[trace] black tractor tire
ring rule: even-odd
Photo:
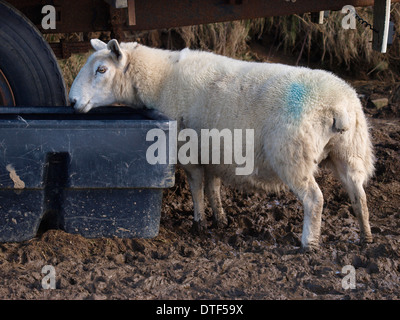
[[[13,7],[5,2],[0,0],[0,70],[6,79],[4,81],[12,91],[15,106],[64,106],[68,104],[66,89],[63,77],[55,56],[52,50],[39,31],[23,14]]]

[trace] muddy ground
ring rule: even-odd
[[[222,192],[225,209],[229,218],[229,227],[225,230],[210,229],[206,235],[196,236],[190,232],[193,216],[191,199],[184,175],[178,169],[175,187],[165,191],[159,235],[153,239],[87,239],[58,230],[50,230],[30,241],[0,244],[0,299],[399,299],[400,295],[400,114],[400,85],[375,82],[357,81],[353,83],[360,94],[372,127],[371,130],[377,158],[376,174],[366,189],[369,204],[374,244],[359,245],[358,224],[353,214],[347,194],[329,172],[323,171],[317,177],[325,198],[321,247],[318,252],[304,253],[299,252],[303,212],[301,205],[290,192],[275,194],[244,194],[224,187]],[[42,290],[42,268],[45,264],[55,267],[56,290]],[[355,267],[355,289],[344,289],[342,268],[347,265]],[[369,100],[382,97],[389,98],[389,106],[377,109]]]

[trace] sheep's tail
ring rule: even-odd
[[[360,129],[355,131],[354,144],[362,143],[363,147],[359,151],[358,157],[362,157],[364,165],[364,169],[366,177],[365,182],[366,182],[373,176],[375,169],[375,164],[376,160],[373,145],[371,139],[370,130],[370,126],[365,116],[362,112],[357,112],[357,124]]]
[[[349,116],[347,112],[348,111],[343,108],[338,109],[340,110],[334,110],[333,126],[333,130],[342,133],[350,129],[350,121]]]
[[[370,128],[362,109],[361,102],[352,100],[346,107],[333,108],[333,117],[334,117],[332,130],[341,133],[340,143],[338,144],[340,156],[348,162],[353,164],[353,168],[363,173],[364,179],[364,183],[368,181],[373,175],[375,168],[375,157],[370,135]]]

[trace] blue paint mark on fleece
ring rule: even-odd
[[[298,83],[292,83],[289,87],[286,97],[286,106],[288,113],[292,118],[296,120],[300,119],[303,112],[304,105],[308,90],[305,85]]]

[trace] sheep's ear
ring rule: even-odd
[[[114,39],[113,39],[108,42],[107,47],[109,49],[116,59],[117,60],[119,60],[122,56],[122,52],[119,45],[118,41]]]
[[[105,49],[107,48],[107,44],[102,41],[98,39],[91,39],[90,42],[94,50],[95,49],[96,51],[100,50]]]

